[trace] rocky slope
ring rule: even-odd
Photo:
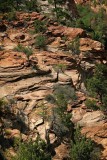
[[[1,49],[0,54],[0,98],[4,98],[7,103],[11,106],[9,109],[11,113],[4,114],[0,121],[1,126],[5,124],[6,128],[4,128],[5,136],[9,138],[17,136],[21,136],[22,139],[25,140],[29,138],[35,139],[38,133],[45,139],[45,129],[49,127],[49,122],[44,123],[43,117],[39,114],[43,111],[42,104],[49,106],[47,109],[50,114],[51,108],[44,99],[48,94],[53,92],[53,86],[57,84],[69,85],[75,87],[78,98],[78,103],[68,106],[68,110],[72,113],[72,119],[74,123],[78,123],[83,127],[82,132],[86,134],[97,142],[103,146],[103,156],[105,160],[107,156],[107,126],[106,117],[101,111],[88,112],[84,103],[85,99],[86,88],[84,83],[86,79],[88,74],[92,72],[95,64],[100,62],[107,63],[106,58],[104,47],[100,42],[91,39],[83,29],[77,28],[73,28],[61,26],[42,15],[35,12],[32,13],[17,13],[17,20],[9,22],[6,20],[2,20],[0,23],[0,45]],[[30,34],[30,30],[33,30],[33,24],[36,19],[48,21],[47,28],[45,34],[47,37],[47,45],[45,50],[36,49],[34,44],[37,34]],[[76,37],[80,37],[79,55],[73,54],[70,49],[66,50],[65,48],[68,46],[69,42],[73,41]],[[55,160],[62,160],[67,153],[66,150],[66,145],[62,144],[56,147],[56,155],[52,158]],[[28,46],[33,48],[33,54],[29,58],[22,52],[14,51],[14,49],[19,43],[24,46]],[[66,66],[63,72],[62,71],[58,74],[54,67],[58,67],[58,65],[62,64]],[[50,134],[50,139],[52,144],[56,138],[54,134]],[[9,135],[5,134],[9,131]],[[10,153],[14,154],[10,149]],[[67,40],[64,39],[66,36]]]

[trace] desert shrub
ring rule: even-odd
[[[64,86],[60,85],[56,85],[52,88],[54,89],[53,94],[49,95],[48,95],[44,98],[51,103],[56,104],[54,105],[58,106],[59,112],[65,113],[64,112],[66,111],[68,102],[71,102],[77,100],[77,99],[74,88],[72,88],[72,87],[68,85]]]
[[[37,3],[37,0],[30,0],[32,1],[24,0],[25,1],[21,0],[4,0],[6,1],[2,0],[0,2],[1,2],[0,5],[0,12],[11,12],[13,10],[22,10],[27,11],[25,10],[30,11],[39,11],[40,8]]]
[[[36,33],[45,32],[47,28],[46,26],[46,22],[44,21],[38,20],[38,19],[34,21],[34,32]]]
[[[0,99],[0,107],[2,107],[4,103],[2,99]]]
[[[64,4],[65,6],[66,0],[48,0],[48,2],[54,6],[53,10],[52,10],[54,14],[54,18],[57,19],[57,22],[63,25],[65,25],[69,24],[71,17],[71,16],[68,11],[69,10],[64,7],[63,8]]]
[[[71,121],[70,122],[71,114],[67,113],[68,112],[64,113],[63,111],[59,113],[58,106],[56,106],[56,107],[52,109],[52,113],[50,117],[49,118],[50,123],[51,125],[50,129],[52,129],[60,142],[68,139],[70,140],[71,138],[73,125]]]
[[[73,53],[71,54],[79,54],[80,52],[80,48],[79,50],[80,44],[80,42],[78,37],[76,38],[72,41],[68,43],[67,48],[69,50]]]
[[[37,0],[33,0],[29,1],[25,1],[25,7],[24,5],[25,10],[30,11],[39,11],[39,6],[38,8]]]
[[[53,66],[53,67],[56,72],[64,72],[67,68],[68,67],[64,64],[60,63]]]
[[[100,149],[95,143],[95,142],[83,135],[81,135],[80,130],[81,129],[77,128],[74,134],[75,135],[74,138],[74,142],[71,142],[70,158],[72,160],[89,160],[87,159],[92,160],[99,160],[101,155],[101,153]]]
[[[3,98],[1,99],[0,100],[0,110],[1,116],[3,112],[7,112],[7,114],[10,110],[10,106],[9,102],[8,102]]]
[[[64,25],[66,25],[69,21],[71,17],[70,16],[68,12],[68,10],[58,6],[59,7],[54,8],[53,11],[55,13],[56,13],[58,23]]]
[[[30,141],[28,142],[19,142],[16,148],[17,148],[17,154],[14,158],[13,156],[13,160],[51,160],[51,156],[48,152],[46,143],[44,142],[46,141],[44,141],[38,137],[37,138],[35,142]]]
[[[87,99],[85,102],[85,104],[88,109],[97,110],[100,108],[98,107],[95,100],[93,100]]]
[[[12,11],[4,15],[4,19],[9,20],[7,21],[12,21],[17,20],[16,12],[14,11]]]
[[[45,49],[46,45],[46,37],[42,35],[38,35],[35,40],[35,47],[41,49]]]
[[[54,92],[53,93],[57,100],[58,95],[59,96],[61,96],[61,99],[63,97],[65,101],[69,102],[68,101],[70,100],[73,101],[77,99],[75,92],[75,89],[72,87],[68,85],[64,86],[60,85],[56,85],[52,88],[54,88]]]
[[[4,0],[6,1],[2,0],[0,2],[0,12],[4,12],[3,13],[11,11],[12,3],[12,1],[10,0]]]
[[[90,94],[91,95],[97,98],[98,98],[104,108],[104,105],[106,108],[107,102],[107,78],[106,80],[107,72],[107,66],[103,64],[100,64],[96,66],[95,71],[93,77],[87,80],[87,88]]]
[[[76,100],[75,90],[71,87],[69,86],[55,85],[53,89],[54,89],[53,95],[50,95],[45,99],[52,103],[54,103],[55,106],[53,110],[52,109],[52,114],[50,118],[51,126],[53,127],[51,127],[54,131],[58,138],[61,140],[66,139],[64,138],[70,139],[72,135],[73,125],[73,123],[71,121],[71,113],[68,113],[67,110],[67,106],[68,102]]]
[[[90,5],[85,6],[79,5],[77,6],[80,17],[75,20],[72,21],[72,26],[82,28],[86,30],[91,37],[92,35],[92,38],[101,42],[104,44],[105,44],[105,38],[107,33],[105,31],[107,28],[106,17],[105,10],[102,8],[100,8],[98,13],[96,13],[92,10]]]
[[[29,47],[25,47],[20,44],[18,44],[18,46],[14,48],[14,50],[20,52],[24,52],[27,56],[29,59],[29,56],[33,54],[33,52],[31,48]]]

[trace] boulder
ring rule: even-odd
[[[80,38],[80,51],[87,52],[85,51],[96,52],[104,52],[104,46],[101,42],[93,40],[89,38]]]
[[[50,26],[49,28],[48,26],[48,31],[50,34],[51,32],[53,36],[58,36],[56,37],[61,36],[67,36],[68,39],[71,40],[77,37],[86,37],[86,33],[83,29],[79,28],[74,28],[62,26]]]
[[[80,121],[78,121],[78,124],[81,126],[96,126],[100,124],[103,124],[104,122],[105,117],[103,113],[100,111],[94,111],[92,112],[88,112],[83,115],[83,118],[82,116]]]
[[[82,134],[84,134],[89,138],[93,139],[95,142],[101,146],[102,149],[103,147],[102,154],[102,159],[106,160],[107,156],[107,122],[103,123],[105,124],[97,123],[97,126],[92,127],[94,126],[86,126],[82,128]]]

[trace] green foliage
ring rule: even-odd
[[[45,49],[46,45],[46,37],[42,35],[38,35],[36,38],[35,43],[35,47],[41,49]]]
[[[18,44],[18,46],[14,48],[14,50],[20,52],[24,52],[27,56],[29,59],[29,56],[33,54],[33,52],[31,48],[29,47],[25,47],[20,44]]]
[[[79,54],[80,52],[80,48],[79,50],[80,44],[80,42],[78,37],[77,36],[74,40],[69,43],[68,42],[67,49],[69,50],[73,53],[71,54]]]
[[[1,108],[2,107],[4,103],[2,99],[0,99],[0,110]]]
[[[71,116],[71,114],[70,114],[65,111],[66,112],[61,112],[59,113],[58,107],[57,105],[54,109],[53,107],[52,113],[50,117],[51,128],[54,132],[60,142],[66,140],[64,139],[68,140],[68,139],[70,140],[71,138],[73,125],[71,121],[70,122]]]
[[[46,106],[42,103],[38,106],[41,108],[41,112],[38,114],[43,118],[44,122],[46,120],[47,122],[48,118],[48,113],[47,108],[48,110],[47,106]]]
[[[7,21],[12,21],[17,20],[17,17],[15,11],[13,11],[9,12],[9,13],[4,15],[4,19],[9,20]]]
[[[67,66],[64,64],[60,63],[58,64],[53,66],[54,70],[57,72],[64,72],[66,70]]]
[[[6,12],[11,11],[13,0],[4,0],[6,1],[2,0],[0,2],[0,12]]]
[[[87,99],[85,102],[85,104],[88,109],[97,110],[100,108],[98,107],[95,100],[93,100]]]
[[[54,103],[55,107],[52,112],[51,120],[50,120],[52,123],[52,127],[54,131],[57,136],[57,137],[62,139],[66,137],[67,139],[71,138],[73,125],[71,121],[71,114],[67,112],[67,106],[68,102],[70,102],[76,100],[76,97],[75,92],[73,88],[69,86],[56,85],[55,87],[54,85],[54,90],[53,95],[50,95],[45,99],[52,103]]]
[[[54,92],[53,92],[55,99],[59,99],[58,98],[63,100],[67,103],[69,102],[67,101],[72,101],[76,100],[77,97],[76,96],[74,88],[73,88],[68,85],[64,86],[60,85],[55,85],[54,88]],[[59,105],[65,105],[61,102],[59,102]]]
[[[25,1],[25,9],[28,11],[39,11],[39,8],[37,4],[37,0],[32,0],[28,1]]]
[[[51,4],[57,3],[55,4],[60,4],[61,5],[65,3],[65,0],[49,0],[47,1]]]
[[[36,33],[45,32],[47,28],[46,26],[46,22],[44,21],[38,20],[38,19],[34,21],[34,32]]]
[[[107,29],[107,25],[106,21],[107,17],[106,18],[105,10],[102,8],[100,9],[98,13],[96,13],[90,8],[92,7],[88,5],[86,6],[79,5],[77,6],[80,17],[77,19],[73,21],[72,20],[72,25],[75,27],[77,27],[85,29],[89,34],[90,35],[91,35],[93,39],[97,40],[105,44],[105,38],[107,33],[104,31]]]
[[[81,129],[77,128],[75,133],[73,134],[75,134],[74,138],[74,142],[71,143],[70,159],[73,160],[89,160],[87,159],[92,160],[99,160],[100,158],[100,151],[98,147],[97,148],[95,144],[91,139],[87,139],[84,135],[81,135],[80,130]]]
[[[17,156],[14,157],[13,160],[51,160],[51,156],[48,152],[47,150],[47,146],[45,142],[38,137],[37,138],[35,142],[29,141],[31,142],[23,142],[22,144],[20,141],[18,145]]]
[[[53,94],[54,95],[50,95],[46,96],[46,97],[45,99],[50,102],[56,104],[56,106],[58,106],[59,111],[58,111],[60,115],[60,112],[63,113],[67,110],[67,106],[68,102],[71,102],[76,100],[77,99],[74,88],[72,88],[72,87],[68,85],[64,86],[60,85],[55,85],[53,89],[54,89]]]
[[[69,11],[65,9],[60,7],[56,7],[58,8],[54,8],[53,11],[54,12],[55,12],[57,17],[57,21],[61,24],[66,25],[68,21],[69,19],[70,21],[70,16],[68,12]]]
[[[55,13],[57,21],[61,24],[66,24],[67,21],[70,16],[69,17],[68,10],[61,6],[65,5],[66,1],[67,0],[48,0],[49,3],[53,5],[54,5],[53,12],[54,13]]]
[[[0,111],[1,113],[5,111],[8,112],[9,109],[8,104],[9,106],[8,102],[5,101],[5,99],[0,99]]]
[[[6,1],[2,0],[0,2],[1,2],[0,5],[0,12],[5,12],[3,13],[8,12],[10,12],[14,10],[20,10],[35,11],[39,11],[39,8],[37,4],[37,0],[29,0],[31,1],[27,0],[4,0]]]
[[[97,98],[101,101],[102,105],[106,107],[107,101],[107,78],[106,80],[107,72],[107,66],[103,64],[100,64],[96,66],[95,71],[93,77],[87,80],[87,88],[91,95]]]

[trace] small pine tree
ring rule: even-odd
[[[105,106],[106,108],[107,100],[107,78],[106,80],[107,72],[107,66],[103,64],[100,64],[96,66],[95,71],[93,77],[87,80],[87,88],[90,94],[95,97],[99,99],[103,106],[103,107]]]
[[[75,140],[71,143],[70,158],[72,160],[99,160],[100,158],[100,153],[101,155],[100,150],[97,146],[96,148],[96,146],[94,142],[95,141],[90,140],[92,139],[88,139],[83,135],[81,135],[80,128],[77,128],[74,134],[75,134],[74,139]]]
[[[23,142],[24,143],[19,142],[18,147],[17,154],[14,158],[13,156],[13,160],[51,160],[51,156],[48,152],[46,143],[41,139],[39,138],[41,137],[37,137],[36,141],[35,142],[29,141],[31,142],[25,142],[27,143]]]

